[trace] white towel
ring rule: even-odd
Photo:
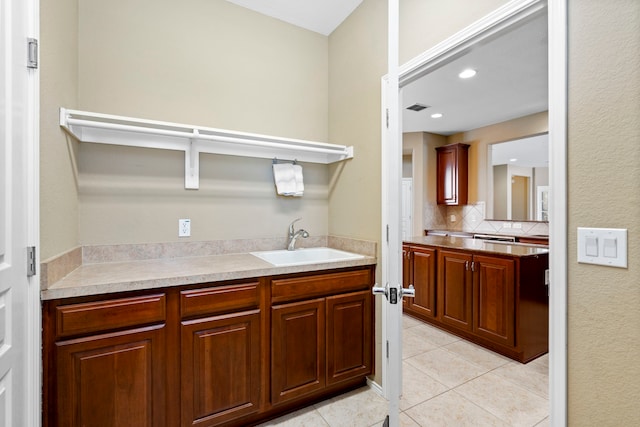
[[[283,163],[279,164],[273,164],[274,179],[277,191],[277,194],[287,196],[295,196],[299,197],[303,195],[304,190],[302,168],[300,165],[295,165],[288,163]]]

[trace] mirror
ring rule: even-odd
[[[489,145],[488,146],[488,156],[489,162],[487,187],[492,190],[487,201],[487,216],[492,219],[499,220],[534,221],[548,221],[548,190],[549,180],[548,157],[548,133]]]

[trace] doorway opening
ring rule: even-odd
[[[399,76],[400,108],[418,101],[406,97],[408,86],[426,76],[439,73],[446,64],[459,58],[475,47],[488,43],[508,31],[523,25],[540,15],[549,19],[548,32],[550,43],[548,57],[550,61],[549,66],[544,65],[545,75],[549,75],[548,106],[549,121],[547,125],[550,141],[550,172],[549,185],[539,191],[529,191],[525,197],[527,215],[534,215],[539,222],[551,218],[549,229],[552,235],[550,248],[553,255],[551,278],[556,287],[550,290],[550,329],[549,372],[550,382],[549,403],[552,425],[564,425],[566,417],[566,322],[563,318],[566,314],[566,244],[566,222],[564,218],[566,210],[566,188],[564,181],[566,170],[563,162],[566,155],[566,77],[566,4],[559,2],[528,1],[514,1],[439,45],[401,66]],[[426,228],[424,224],[413,234]],[[388,188],[393,189],[395,184],[391,182]],[[481,160],[487,168],[486,158]],[[383,111],[388,106],[383,101]],[[414,176],[414,182],[422,178]],[[402,120],[403,128],[407,122]],[[446,219],[453,218],[447,214]],[[540,208],[533,208],[539,204]]]

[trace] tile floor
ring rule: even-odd
[[[477,426],[505,426],[548,427],[548,356],[544,356],[524,365],[499,355],[409,317],[403,316],[403,396],[400,403],[401,412],[400,417],[402,427]],[[262,427],[280,426],[299,427],[366,427],[381,426],[387,412],[386,401],[375,391],[367,386],[262,424]]]

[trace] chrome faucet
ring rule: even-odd
[[[294,223],[302,219],[303,218],[298,218],[292,222],[289,226],[288,235],[288,245],[287,249],[290,251],[295,251],[295,245],[297,238],[301,236],[305,238],[309,237],[309,233],[303,229],[299,229],[298,231],[294,231]]]

